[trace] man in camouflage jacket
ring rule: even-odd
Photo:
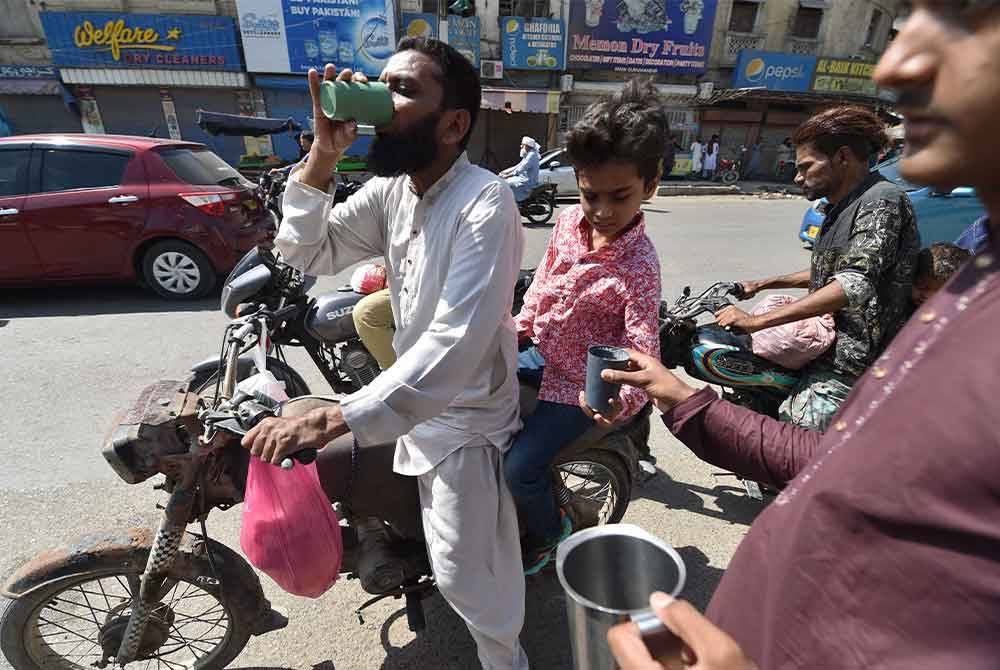
[[[880,120],[866,109],[843,106],[822,112],[802,125],[795,134],[797,165],[796,181],[810,200],[827,197],[825,219],[814,246],[810,270],[759,281],[742,282],[748,298],[765,289],[808,288],[811,293],[802,299],[765,314],[752,316],[732,306],[715,315],[721,325],[751,332],[827,313],[833,313],[838,337],[834,345],[804,369],[801,382],[780,408],[780,418],[807,428],[825,431],[856,380],[874,363],[905,322],[920,241],[912,205],[904,190],[868,168],[869,158],[882,147],[887,139]]]

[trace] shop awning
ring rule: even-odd
[[[716,89],[710,99],[701,99],[697,101],[697,107],[710,107],[719,103],[734,101],[747,100],[805,105],[826,104],[832,106],[838,106],[850,102],[860,103],[873,108],[891,110],[895,103],[895,98],[889,91],[881,92],[878,98],[848,94],[841,92],[834,94],[815,92],[799,92],[770,90],[763,87],[734,89]]]
[[[521,112],[547,114],[557,114],[559,110],[559,105],[561,93],[559,91],[493,88],[482,88],[481,109],[505,111],[509,102],[510,112]]]
[[[656,88],[665,105],[678,105],[689,104],[698,93],[698,87],[694,85],[672,84],[657,84]],[[626,82],[603,82],[581,81],[573,81],[573,87],[572,91],[574,95],[579,95],[601,97],[611,95],[619,91]]]
[[[176,70],[95,68],[60,68],[63,81],[68,84],[114,85],[123,86],[155,86],[176,87],[249,88],[249,81],[245,72]]]
[[[290,131],[297,131],[303,129],[293,118],[279,119],[260,117],[254,117],[197,110],[196,119],[196,124],[206,132],[214,136],[218,135],[237,136],[261,136]]]

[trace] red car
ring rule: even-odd
[[[273,225],[252,184],[205,146],[197,143],[128,136],[70,134],[66,135],[27,135],[0,138],[0,286],[106,279],[140,280],[162,297],[173,299],[201,298],[215,286],[218,275],[229,271],[248,250],[273,238]]]

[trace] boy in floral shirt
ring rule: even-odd
[[[576,169],[581,203],[560,214],[544,257],[515,322],[522,345],[532,346],[521,358],[543,364],[537,410],[524,419],[524,430],[517,436],[504,461],[505,475],[525,527],[524,561],[525,574],[535,574],[547,564],[556,545],[572,532],[570,520],[556,505],[549,469],[558,452],[594,425],[577,403],[585,384],[587,349],[595,344],[629,347],[659,358],[658,309],[661,295],[659,259],[645,231],[641,202],[654,194],[662,173],[662,158],[670,132],[666,115],[652,84],[631,81],[616,96],[592,105],[567,137],[567,154]],[[617,416],[626,419],[638,412],[648,400],[644,392],[628,387],[616,402]]]

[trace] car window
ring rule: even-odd
[[[128,154],[110,153],[80,150],[46,149],[42,151],[41,192],[48,192],[116,186],[121,183],[126,167],[132,157]]]
[[[16,149],[12,150],[0,150],[0,197],[22,195],[27,192],[30,149]]]
[[[184,148],[164,149],[159,152],[172,171],[183,181],[191,185],[234,187],[246,186],[246,180],[231,166],[210,150],[204,150]]]

